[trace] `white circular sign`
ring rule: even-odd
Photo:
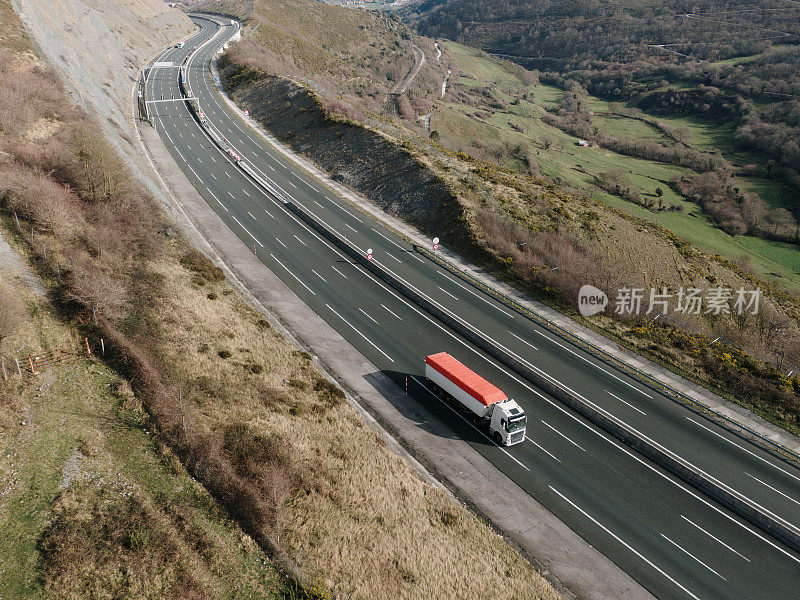
[[[440,240],[438,239],[440,238],[436,237],[432,239],[433,243],[434,244],[438,244]]]
[[[371,248],[367,250],[367,254],[372,254],[373,252],[373,251]]]

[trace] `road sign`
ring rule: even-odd
[[[368,260],[372,260],[373,256],[373,251],[371,248],[367,250],[367,258]]]
[[[245,108],[244,113],[245,116],[249,116],[249,114],[250,114],[248,109],[246,109]]]
[[[438,250],[439,248],[439,241],[440,241],[438,237],[436,237],[432,239],[433,244],[433,248],[434,250]]]

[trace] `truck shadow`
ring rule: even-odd
[[[458,439],[475,445],[496,446],[492,440],[446,402],[440,399],[432,392],[424,375],[391,370],[383,370],[364,376],[366,380],[399,412],[417,427],[437,437],[448,439]],[[370,407],[370,412],[385,426],[391,431],[396,428],[379,415],[375,408]]]

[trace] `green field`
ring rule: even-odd
[[[682,168],[653,161],[628,157],[597,146],[582,147],[576,146],[576,138],[540,121],[546,110],[557,108],[565,92],[551,85],[526,86],[505,64],[477,51],[448,41],[444,46],[457,63],[459,75],[455,82],[474,90],[489,88],[496,100],[505,103],[505,108],[492,110],[481,106],[468,106],[455,102],[445,102],[433,117],[432,126],[444,136],[460,143],[484,145],[490,150],[506,143],[528,145],[543,175],[568,185],[623,211],[666,227],[701,248],[735,259],[748,257],[754,269],[765,278],[779,281],[789,288],[800,289],[800,251],[796,246],[750,237],[731,237],[715,227],[704,215],[700,207],[675,193],[666,183],[683,172]],[[692,117],[657,117],[658,121],[672,128],[687,128],[690,133],[689,144],[703,151],[720,152],[737,167],[752,164],[763,166],[761,157],[745,152],[732,153],[734,125]],[[592,123],[610,136],[643,141],[655,141],[668,145],[675,143],[656,127],[639,119],[612,115],[607,101],[589,95],[588,100]],[[618,171],[624,173],[631,187],[641,195],[656,200],[655,188],[662,188],[664,207],[679,206],[681,211],[651,211],[599,190],[593,183],[595,176],[608,171]],[[738,180],[748,189],[757,193],[771,206],[784,207],[800,204],[798,194],[782,181],[763,177],[742,177]],[[525,170],[528,165],[513,157],[505,157],[504,164],[508,169]],[[486,119],[475,116],[476,111],[487,114]]]

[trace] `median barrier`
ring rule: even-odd
[[[570,408],[601,429],[699,491],[718,502],[757,527],[800,553],[800,534],[717,484],[704,475],[646,439],[603,414],[588,403],[541,374],[453,316],[427,297],[386,270],[375,260],[369,260],[362,250],[354,246],[318,220],[301,206],[286,198],[262,177],[246,161],[232,159],[232,163],[267,192],[281,201],[285,207],[371,273],[470,342]],[[180,88],[192,115],[213,142],[230,156],[230,151],[237,152],[230,144],[219,139],[216,132],[206,119],[201,119],[198,108],[188,98],[188,91],[179,77]]]

